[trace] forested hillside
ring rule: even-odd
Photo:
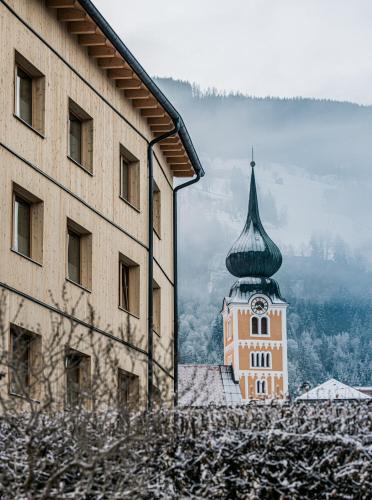
[[[305,99],[262,99],[237,95],[219,95],[213,91],[204,94],[190,84],[161,78],[158,82],[183,115],[207,173],[202,182],[180,194],[180,285],[181,319],[180,346],[182,361],[204,363],[222,362],[222,322],[219,314],[223,298],[228,292],[235,279],[225,269],[225,256],[244,225],[248,202],[251,144],[255,147],[256,176],[261,214],[265,229],[283,251],[283,266],[274,278],[278,280],[283,295],[290,304],[288,321],[290,386],[294,389],[305,380],[315,384],[332,376],[344,382],[356,385],[371,384],[372,316],[372,231],[370,220],[372,201],[370,138],[372,131],[372,108],[346,103]]]

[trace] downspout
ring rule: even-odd
[[[174,406],[178,406],[178,345],[179,329],[178,306],[178,251],[177,247],[178,243],[177,208],[177,195],[180,190],[193,184],[199,181],[204,172],[198,171],[196,173],[196,177],[176,187],[173,191],[173,267],[174,295],[174,309],[173,313],[174,321]]]
[[[154,251],[153,244],[153,149],[155,145],[172,136],[178,133],[180,128],[180,119],[175,120],[175,127],[170,131],[165,133],[149,142],[147,149],[148,171],[148,293],[147,297],[148,301],[148,322],[147,326],[148,354],[148,410],[151,411],[153,406],[153,249]]]

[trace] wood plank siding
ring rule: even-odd
[[[20,303],[25,302],[15,321],[33,331],[39,330],[43,341],[50,333],[50,312],[68,308],[62,301],[62,290],[64,286],[70,305],[80,301],[73,314],[77,321],[77,333],[87,334],[90,304],[96,312],[96,327],[92,332],[103,346],[112,341],[120,362],[120,368],[139,377],[141,403],[145,405],[147,377],[147,297],[148,215],[147,145],[149,141],[173,127],[172,120],[78,3],[72,0],[8,0],[0,5],[0,79],[2,90],[0,94],[0,196],[1,204],[0,227],[0,287],[5,290],[7,305],[5,315],[5,324],[13,321]],[[155,380],[162,379],[161,390],[164,398],[170,399],[173,388],[173,237],[172,230],[173,177],[192,177],[194,170],[178,135],[155,147],[154,178],[161,195],[161,235],[154,234],[154,279],[161,292],[159,334],[154,336]],[[35,262],[11,250],[14,185],[25,189],[43,205],[42,261]],[[34,129],[15,115],[15,68],[16,54],[21,54],[44,78],[43,121],[42,131]],[[85,290],[66,279],[68,220],[90,238],[90,280]],[[139,299],[138,314],[129,315],[134,334],[130,339],[119,339],[119,332],[126,329],[129,314],[119,307],[119,258],[120,254],[139,266]],[[120,196],[120,154],[123,146],[138,163],[138,206],[134,207]],[[82,138],[82,147],[89,148],[90,168],[71,158],[69,112],[84,112],[76,120],[91,120],[88,136]],[[84,355],[91,356],[89,341],[86,337]],[[69,110],[71,101],[75,107]]]

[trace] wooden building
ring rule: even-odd
[[[63,331],[60,350],[53,362],[55,377],[53,390],[61,404],[74,405],[82,392],[88,393],[98,372],[122,402],[139,402],[143,405],[155,398],[172,399],[174,384],[174,339],[176,324],[174,243],[176,223],[174,215],[174,177],[191,177],[196,182],[204,173],[181,117],[89,0],[8,0],[0,3],[0,188],[1,210],[0,221],[1,355],[1,395],[43,401],[45,386],[40,383],[31,384],[32,373],[41,369],[40,358],[48,359],[56,326]],[[16,363],[22,363],[21,380],[16,380],[13,375]],[[109,365],[107,352],[115,352],[115,363]]]
[[[232,366],[235,380],[239,382],[243,401],[274,399],[286,399],[288,390],[286,310],[288,305],[281,295],[278,283],[270,277],[281,267],[282,257],[279,249],[266,233],[260,220],[254,170],[255,162],[251,161],[252,170],[248,213],[246,223],[241,234],[230,250],[226,260],[227,270],[238,278],[231,288],[229,296],[224,298],[222,311],[224,336],[224,364]]]

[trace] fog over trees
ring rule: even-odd
[[[288,345],[290,385],[293,390],[305,380],[314,385],[332,377],[353,385],[370,384],[372,333],[372,233],[370,221],[372,198],[370,139],[372,128],[372,108],[349,103],[303,99],[256,98],[242,95],[221,95],[212,90],[204,94],[191,84],[170,79],[157,79],[158,83],[183,115],[207,174],[200,183],[180,193],[179,229],[180,233],[180,297],[181,323],[180,342],[182,362],[223,363],[221,308],[223,297],[228,294],[234,279],[225,268],[225,256],[244,225],[248,203],[251,145],[255,148],[256,172],[261,218],[268,233],[281,248],[283,255],[283,266],[274,277],[279,282],[282,293],[289,303],[288,330]]]

